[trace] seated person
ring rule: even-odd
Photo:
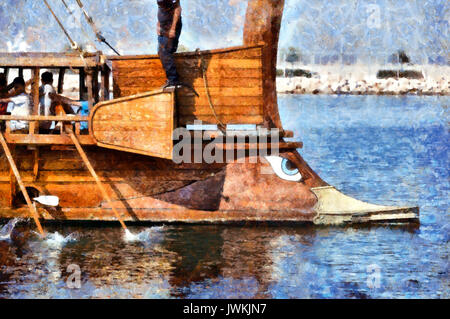
[[[25,91],[25,80],[21,77],[16,77],[12,83],[14,88],[15,96],[0,99],[0,103],[11,103],[10,107],[11,115],[14,116],[29,116],[31,113],[31,106],[32,104],[29,95]],[[29,122],[25,121],[11,121],[10,126],[12,131],[19,130],[26,130],[29,126]]]
[[[55,114],[55,107],[60,104],[63,108],[65,113],[68,114],[75,114],[74,110],[73,110],[72,106],[81,107],[81,102],[74,100],[71,99],[67,97],[54,93],[50,93],[49,96],[52,101],[52,106],[50,111],[54,114]]]
[[[50,95],[56,92],[53,86],[53,74],[50,72],[44,72],[41,76],[41,82],[42,84],[39,89],[39,114],[46,116],[54,115],[54,111],[52,114],[52,100]],[[50,121],[40,122],[40,129],[47,131],[51,128],[52,122]]]
[[[64,114],[71,114],[71,115],[76,113],[73,107],[78,107],[78,110],[80,110],[82,105],[82,102],[77,101],[61,95],[54,93],[49,93],[49,97],[52,101],[51,106],[51,110],[49,111],[53,114],[60,115],[62,114],[55,114],[59,112],[55,108],[58,106],[62,107],[63,113]],[[60,125],[53,123],[50,129],[53,130],[57,129]]]

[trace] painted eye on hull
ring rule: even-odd
[[[270,164],[273,170],[277,176],[284,180],[290,181],[294,181],[296,182],[301,181],[302,177],[301,173],[299,171],[292,162],[288,159],[278,156],[265,156],[266,159]]]

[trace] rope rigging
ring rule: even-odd
[[[215,117],[217,124],[218,129],[225,135],[226,135],[226,124],[225,126],[218,117],[217,113],[216,113],[214,105],[213,105],[209,90],[206,72],[207,72],[207,67],[203,56],[200,51],[200,49],[196,49],[196,53],[199,55],[201,62],[201,70],[205,89],[209,105],[214,117]]]
[[[45,4],[51,13],[62,30],[68,39],[72,47],[72,49],[77,50],[82,56],[83,54],[83,52],[76,42],[72,39],[68,32],[63,25],[59,19],[46,0],[43,0]]]
[[[93,20],[89,15],[85,9],[83,4],[80,0],[76,0],[76,1],[81,9],[86,20],[93,30],[99,42],[103,42],[105,44],[113,51],[119,56],[121,55],[115,48],[110,45],[101,32],[97,27]]]
[[[95,34],[98,41],[104,43],[113,51],[120,56],[120,53],[113,47],[108,42],[99,30],[95,24],[93,20],[89,15],[85,9],[81,0],[75,0],[80,8],[81,9],[86,20],[93,30]],[[43,0],[45,4],[53,16],[64,33],[68,39],[73,49],[76,49],[80,54],[83,58],[83,51],[78,45],[70,36],[68,32],[63,25],[52,9],[47,0]],[[65,0],[61,0],[70,15],[73,15],[73,11],[70,8]],[[80,29],[84,32],[83,28]],[[81,27],[81,22],[80,25]]]
[[[94,42],[90,40],[90,38],[82,24],[80,19],[79,19],[74,15],[74,11],[69,7],[65,0],[61,0],[63,4],[67,10],[68,14],[71,16],[74,22],[79,24],[80,28],[81,31],[86,39],[88,39],[89,43],[97,50],[95,51],[100,51],[97,46]]]
[[[51,13],[62,30],[68,39],[71,45],[72,49],[78,51],[79,55],[85,66],[87,66],[86,60],[85,60],[83,51],[78,45],[71,37],[68,32],[63,25],[50,6],[46,0],[43,0],[45,4]]]

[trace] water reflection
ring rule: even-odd
[[[425,261],[419,260],[414,247],[420,239],[418,230],[401,227],[351,228],[280,227],[250,226],[165,226],[160,233],[162,237],[153,243],[126,243],[123,239],[123,231],[119,228],[94,227],[86,228],[66,227],[60,230],[58,226],[46,227],[50,231],[59,231],[65,234],[76,232],[78,240],[56,249],[37,238],[28,227],[22,225],[10,242],[0,242],[1,259],[0,284],[0,297],[27,298],[77,298],[82,297],[105,298],[352,298],[391,297],[409,290],[412,296],[422,293],[446,292],[446,269],[438,259]],[[375,264],[382,268],[381,288],[371,290],[367,284],[367,267]],[[81,270],[81,289],[70,289],[65,282],[71,274],[68,270],[69,265],[78,265]],[[427,261],[438,275],[433,292],[428,277],[419,272]],[[391,241],[391,232],[395,232],[399,245]],[[412,243],[410,249],[405,251],[404,240]],[[438,257],[439,251],[431,257]],[[137,227],[133,231],[144,230]]]

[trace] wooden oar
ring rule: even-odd
[[[124,222],[114,207],[113,203],[110,197],[106,191],[104,187],[96,173],[89,161],[76,136],[72,130],[71,128],[67,127],[66,130],[69,134],[79,153],[86,166],[90,172],[97,184],[104,197],[108,202],[117,218],[124,230],[128,230]]]
[[[18,183],[29,208],[32,216],[41,235],[45,238],[45,233],[41,225],[39,220],[39,216],[35,207],[32,203],[30,198],[23,183],[20,175],[11,153],[9,149],[5,139],[2,132],[0,132],[0,143],[1,143],[5,153],[13,172]]]

